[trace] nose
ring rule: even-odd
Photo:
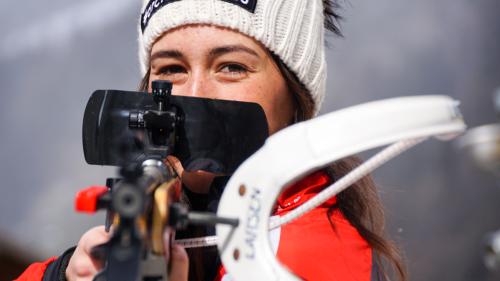
[[[178,89],[175,89],[175,84],[173,94],[176,95],[193,97],[208,98],[215,98],[215,88],[214,84],[212,80],[206,72],[202,71],[193,71],[184,85],[179,85]]]

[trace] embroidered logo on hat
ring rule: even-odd
[[[181,1],[179,0],[150,0],[141,16],[141,28],[142,32],[143,32],[152,16],[161,8],[166,5],[174,2]]]
[[[222,1],[234,4],[239,6],[252,13],[254,13],[256,8],[257,0],[222,0]]]
[[[161,8],[166,5],[175,2],[182,0],[150,0],[147,5],[144,11],[141,15],[141,30],[143,33],[147,25],[152,16]],[[254,13],[256,8],[257,0],[220,0],[222,1],[236,5],[241,7],[249,12]]]

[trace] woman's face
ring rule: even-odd
[[[189,25],[174,29],[166,33],[153,44],[151,54],[151,65],[149,81],[160,80],[169,80],[173,82],[173,95],[253,102],[258,103],[264,110],[268,121],[270,135],[292,123],[295,110],[291,94],[276,64],[269,53],[261,44],[247,36],[232,30],[208,25]]]

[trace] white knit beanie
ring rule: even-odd
[[[318,111],[325,95],[326,75],[326,66],[324,46],[323,5],[321,0],[143,0],[142,11],[139,28],[139,55],[141,70],[144,76],[149,67],[149,62],[152,45],[162,34],[173,28],[188,24],[211,24],[236,30],[256,39],[278,56],[308,89],[315,103],[315,115]]]

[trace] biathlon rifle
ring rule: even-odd
[[[221,223],[237,226],[238,219],[221,218],[212,213],[201,213],[191,212],[179,202],[182,184],[178,176],[165,160],[168,155],[177,156],[186,169],[199,169],[221,174],[231,174],[240,163],[260,147],[267,136],[267,122],[260,106],[249,103],[171,96],[172,84],[167,81],[152,81],[152,94],[137,92],[127,92],[112,90],[96,91],[89,100],[84,114],[83,131],[83,143],[85,158],[88,164],[118,166],[120,178],[111,178],[106,181],[106,186],[94,186],[79,192],[76,199],[76,211],[93,213],[101,209],[106,210],[106,231],[111,230],[111,237],[108,242],[93,249],[91,254],[104,262],[104,268],[93,280],[108,281],[167,280],[169,253],[176,230],[184,228],[189,224],[213,225]]]

